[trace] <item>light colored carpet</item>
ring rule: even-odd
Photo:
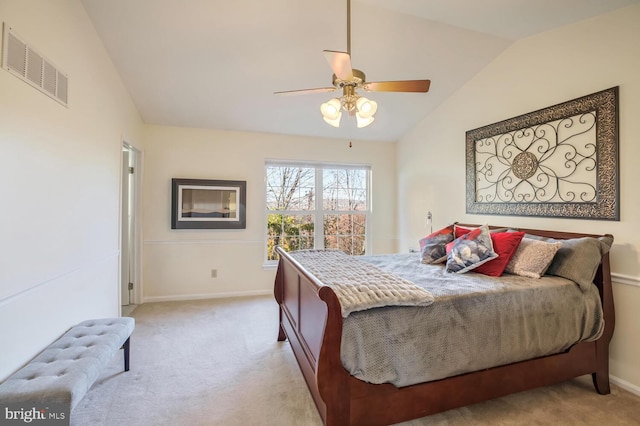
[[[322,425],[321,421],[288,343],[276,341],[278,316],[276,303],[271,296],[144,304],[139,305],[131,315],[136,318],[136,328],[131,339],[131,371],[122,372],[122,355],[115,357],[108,368],[72,413],[71,426],[200,425]],[[598,395],[591,384],[590,377],[583,377],[558,385],[516,394],[404,423],[404,425],[640,425],[640,398],[613,385],[611,395]]]

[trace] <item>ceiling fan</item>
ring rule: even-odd
[[[350,55],[351,49],[351,17],[350,6],[351,0],[347,0],[347,52],[343,52],[328,50],[323,51],[325,57],[334,73],[332,81],[333,87],[328,87],[276,92],[274,93],[280,95],[292,95],[329,92],[341,89],[343,94],[341,98],[334,98],[321,105],[321,112],[325,121],[335,127],[339,127],[343,109],[351,116],[355,116],[358,128],[367,126],[374,121],[374,115],[377,109],[377,103],[359,95],[355,89],[362,89],[367,92],[419,92],[424,93],[428,92],[430,85],[430,80],[414,80],[367,82],[363,71],[352,68]]]

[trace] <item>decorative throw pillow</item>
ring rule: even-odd
[[[454,224],[454,238],[458,238],[463,235],[477,228],[473,227],[462,226],[460,225]],[[490,233],[497,233],[506,232],[510,229],[508,228],[498,228],[494,229],[490,229]]]
[[[548,242],[536,240],[528,238],[523,238],[516,251],[511,259],[506,266],[505,272],[532,278],[540,278],[547,270],[557,252],[563,244],[559,242]]]
[[[586,291],[592,284],[599,265],[604,254],[608,253],[613,243],[613,236],[605,236],[597,238],[590,237],[562,240],[557,240],[549,239],[546,241],[558,241],[562,243],[546,273],[550,275],[560,276],[571,280],[577,283],[583,291]]]
[[[494,251],[498,254],[498,257],[479,266],[472,271],[478,273],[490,276],[499,277],[501,276],[512,257],[516,252],[525,234],[524,232],[501,232],[499,233],[491,233],[490,235]]]
[[[497,253],[494,252],[488,226],[484,225],[471,231],[457,239],[451,244],[451,248],[447,255],[446,272],[465,273],[497,257]]]
[[[421,263],[427,264],[431,264],[443,262],[447,258],[446,248],[446,244],[454,240],[453,235],[454,225],[452,224],[429,235],[419,240],[421,255]]]

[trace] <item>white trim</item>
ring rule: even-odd
[[[238,292],[214,293],[195,294],[183,295],[154,296],[144,297],[143,302],[146,303],[158,302],[175,301],[200,300],[201,299],[212,299],[237,297],[263,296],[272,294],[273,290],[269,289],[270,290],[261,290]]]
[[[142,261],[143,257],[142,222],[142,214],[143,162],[144,152],[139,148],[130,142],[128,137],[122,135],[120,150],[124,148],[128,149],[133,157],[133,165],[134,169],[133,180],[133,198],[132,202],[133,220],[131,224],[133,235],[132,246],[134,262],[133,261],[132,270],[134,287],[131,296],[131,304],[140,304],[142,299],[143,287],[143,272]],[[118,279],[118,305],[122,303],[121,296],[122,288],[120,279]],[[118,245],[121,247],[122,230],[122,218],[120,216]],[[122,190],[123,182],[121,179],[120,183],[119,206],[120,212],[122,208]],[[130,166],[123,164],[121,155],[121,178],[124,170],[122,168]],[[120,257],[118,267],[121,274],[121,264],[122,260]]]
[[[182,244],[258,244],[262,245],[264,242],[257,240],[211,240],[207,239],[197,240],[183,240],[145,240],[143,245],[159,245]]]
[[[135,184],[134,207],[136,212],[134,223],[135,240],[134,247],[135,264],[134,275],[137,285],[134,285],[133,296],[133,304],[139,304],[142,299],[144,283],[143,270],[143,210],[142,206],[143,188],[144,164],[144,151],[140,148],[128,142],[126,142],[135,153],[135,163],[134,180]]]
[[[319,161],[297,160],[289,160],[267,159],[265,161],[265,166],[281,166],[286,167],[290,166],[295,167],[320,168],[357,169],[362,169],[371,170],[372,168],[371,164],[363,163],[346,163],[330,161]]]
[[[611,273],[612,281],[618,284],[621,284],[633,286],[640,287],[640,278],[626,275],[617,273]]]
[[[89,261],[82,266],[77,267],[62,273],[39,283],[37,283],[27,288],[21,290],[16,293],[12,294],[0,299],[0,306],[1,306],[13,300],[39,288],[45,286],[83,270],[87,269],[99,263],[104,262],[115,257],[119,259],[120,251],[116,250],[105,256]]]
[[[640,396],[640,386],[635,385],[629,382],[612,375],[610,375],[610,381],[617,386],[625,390],[638,396]]]

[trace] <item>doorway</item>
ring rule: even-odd
[[[138,214],[139,184],[140,152],[125,142],[122,149],[121,225],[120,252],[121,266],[120,291],[121,297],[122,315],[127,315],[134,309],[139,298],[140,290],[140,281],[138,229]]]

